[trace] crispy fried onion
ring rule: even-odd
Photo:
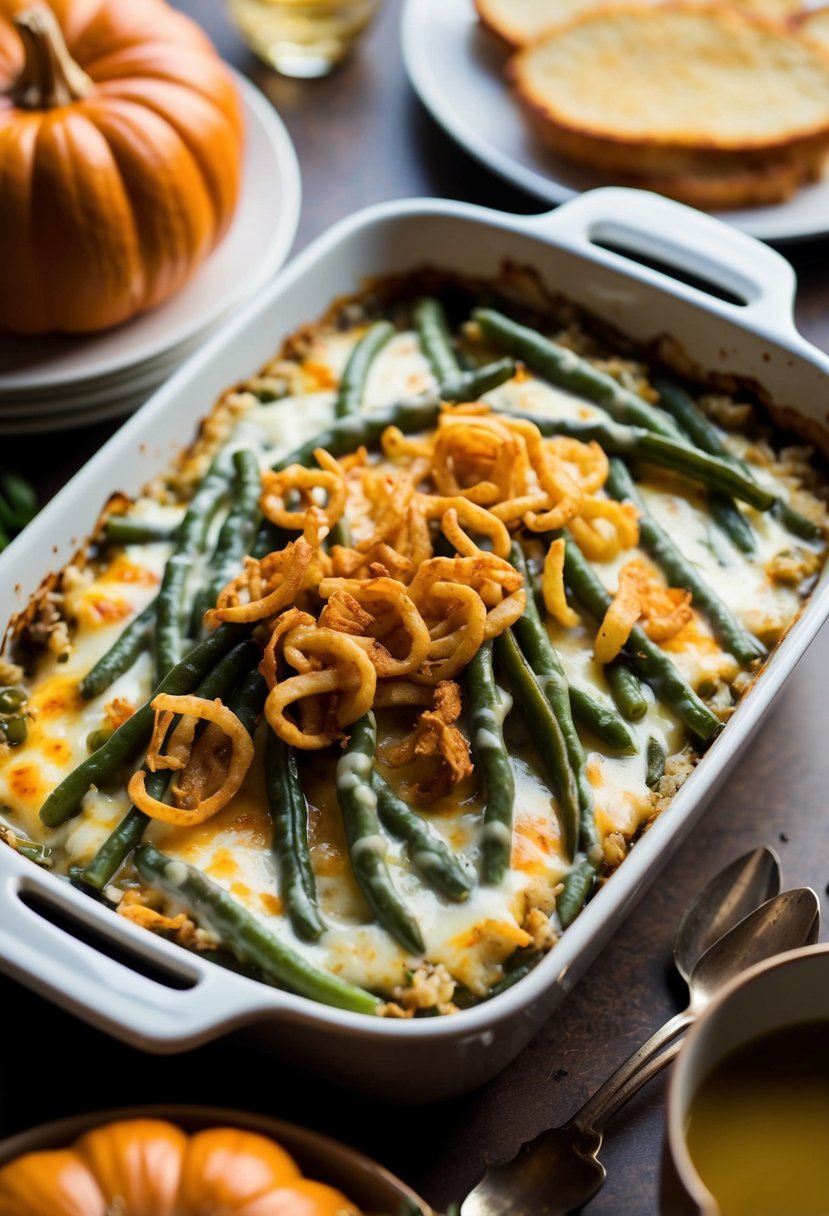
[[[383,432],[381,438],[381,445],[384,455],[389,459],[396,462],[419,457],[425,457],[431,464],[435,445],[435,436],[430,434],[426,436],[416,436],[406,435],[397,426],[389,426]]]
[[[597,661],[604,664],[615,658],[627,642],[634,625],[641,616],[645,618],[645,631],[653,641],[660,642],[675,636],[692,618],[691,593],[682,589],[665,586],[640,562],[632,560],[620,569],[618,579],[618,590],[607,610],[596,637],[593,653]]]
[[[594,560],[608,560],[638,541],[637,511],[633,504],[593,497],[603,488],[608,474],[608,459],[599,444],[561,436],[545,439],[536,425],[528,420],[503,415],[495,417],[475,406],[474,414],[460,407],[440,415],[432,476],[442,494],[464,497],[479,505],[508,527],[520,522],[531,531],[550,531],[569,524],[580,547]]]
[[[327,579],[320,584],[319,593],[327,602],[319,618],[320,626],[348,633],[366,651],[380,679],[411,675],[427,657],[431,641],[428,629],[420,613],[403,585],[388,575],[363,580]]]
[[[373,703],[377,677],[374,665],[358,640],[339,630],[321,627],[308,615],[292,609],[277,621],[260,668],[270,688],[265,705],[265,715],[273,731],[288,744],[306,750],[321,749],[343,738],[343,728],[355,721],[370,709]],[[300,674],[278,678],[278,651],[280,647],[284,662]],[[286,715],[286,711],[290,705],[298,705],[300,720],[299,725]]]
[[[260,507],[265,517],[276,526],[288,529],[304,529],[306,511],[313,506],[321,510],[328,531],[343,516],[346,504],[346,490],[345,473],[338,461],[323,448],[318,448],[313,452],[319,467],[311,469],[297,463],[277,472],[268,471],[263,475]]]
[[[252,622],[272,617],[293,603],[302,590],[313,588],[330,569],[330,559],[319,548],[325,529],[319,508],[313,507],[305,512],[303,535],[281,550],[270,553],[260,559],[245,557],[243,572],[226,585],[217,597],[216,606],[204,615],[208,624],[217,621]]]
[[[438,463],[444,431],[448,432],[444,447],[451,452],[453,473],[458,492],[473,496],[475,500],[490,507],[493,514],[505,523],[523,522],[531,530],[542,531],[561,527],[579,513],[585,494],[563,462],[554,455],[535,424],[523,419],[485,414],[461,414],[454,411],[440,414],[434,478],[439,489],[452,483]],[[481,476],[481,481],[465,485],[473,476]]]
[[[565,542],[563,538],[558,538],[552,542],[545,557],[542,579],[542,595],[547,612],[565,628],[574,627],[580,623],[580,617],[567,603],[563,574],[565,553]]]
[[[426,520],[437,519],[444,534],[461,556],[479,556],[483,552],[468,533],[489,537],[493,553],[505,559],[510,553],[511,539],[506,527],[492,512],[462,496],[446,497],[442,496],[418,495],[423,516]]]
[[[570,530],[580,549],[589,560],[601,562],[612,560],[623,549],[630,548],[637,544],[639,535],[638,510],[632,502],[618,502],[609,499],[587,498],[579,516],[570,521]]]
[[[350,547],[335,545],[331,548],[332,570],[334,576],[345,578],[367,578],[382,575],[388,575],[405,584],[409,582],[414,573],[415,563],[384,542],[379,542],[364,553]]]
[[[422,561],[427,560],[432,555],[432,544],[422,500],[424,496],[418,493],[418,486],[428,474],[431,465],[427,458],[416,457],[405,472],[396,474],[390,470],[365,469],[360,480],[360,490],[373,525],[373,531],[359,541],[351,552],[350,561],[354,566],[356,555],[376,555],[381,548],[392,549],[398,556],[398,560],[409,562],[412,570]],[[344,559],[335,554],[335,564]],[[340,569],[337,573],[346,573]]]
[[[492,553],[479,553],[478,556],[436,557],[421,565],[408,590],[429,628],[431,640],[428,658],[412,677],[416,682],[435,683],[447,679],[462,669],[484,641],[500,634],[520,617],[527,602],[521,574],[507,561]]]
[[[438,765],[428,781],[415,783],[408,788],[416,803],[429,804],[444,796],[473,771],[468,742],[454,724],[462,711],[460,687],[454,681],[442,681],[434,688],[434,705],[420,713],[415,730],[400,743],[384,747],[381,758],[392,767],[407,765],[420,758],[436,758]]]
[[[178,826],[192,826],[202,823],[223,808],[238,791],[253,759],[254,750],[250,735],[236,715],[218,699],[211,701],[192,695],[176,696],[160,692],[150,704],[156,715],[154,730],[147,756],[147,767],[152,771],[167,767],[178,772],[169,786],[173,797],[173,805],[162,802],[148,794],[146,787],[146,772],[142,769],[133,774],[128,785],[128,793],[135,806],[153,818]],[[180,723],[173,729],[165,753],[161,751],[164,739],[176,715],[182,715]],[[207,726],[196,739],[198,722],[206,722]]]

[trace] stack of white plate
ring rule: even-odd
[[[257,89],[237,74],[246,120],[246,146],[242,190],[232,225],[219,246],[204,262],[184,289],[159,307],[115,329],[97,335],[36,338],[0,336],[0,434],[11,435],[67,429],[117,417],[134,411],[237,306],[253,296],[283,263],[294,240],[300,209],[300,175],[293,145],[277,112]]]

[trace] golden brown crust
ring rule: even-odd
[[[730,210],[746,207],[778,204],[790,198],[800,186],[816,179],[818,172],[815,165],[780,162],[771,162],[765,166],[728,173],[715,174],[693,173],[671,177],[640,178],[619,176],[616,184],[633,186],[657,192],[703,210]]]
[[[768,20],[724,8],[683,3],[660,7],[626,5],[583,14],[512,58],[508,68],[509,82],[550,145],[567,157],[602,171],[671,176],[696,171],[700,153],[729,172],[738,167],[765,165],[770,154],[812,160],[829,144],[829,57],[816,46]]]
[[[482,25],[505,50],[526,47],[543,37],[547,31],[570,22],[573,18],[596,10],[625,5],[628,0],[474,0],[475,9]],[[800,0],[727,0],[728,6],[749,13],[784,23],[797,20],[802,8]],[[641,0],[641,4],[653,7],[671,3],[671,0]],[[699,0],[703,5],[709,0]]]

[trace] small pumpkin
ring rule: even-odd
[[[119,1216],[358,1216],[358,1210],[340,1192],[324,1184],[303,1178],[291,1156],[275,1142],[257,1133],[230,1127],[209,1128],[189,1136],[169,1121],[135,1117],[106,1123],[80,1137],[70,1148],[29,1153],[0,1167],[0,1216],[110,1216],[117,1212]]]
[[[0,0],[0,328],[22,334],[96,331],[113,326],[162,302],[178,291],[226,231],[238,200],[243,148],[243,125],[240,104],[233,80],[206,35],[190,19],[161,0],[51,0],[48,8],[37,0]]]

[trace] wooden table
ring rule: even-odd
[[[254,1056],[237,1042],[215,1044],[172,1059],[147,1056],[117,1044],[9,981],[0,981],[0,1002],[8,1045],[0,1070],[0,1132],[11,1132],[59,1115],[119,1104],[203,1101],[261,1110],[333,1134],[382,1161],[439,1208],[471,1187],[488,1161],[506,1160],[529,1136],[566,1118],[619,1062],[685,1001],[670,966],[673,936],[683,909],[701,882],[730,859],[763,842],[779,850],[786,886],[811,885],[825,901],[829,869],[829,835],[823,825],[829,769],[823,697],[829,662],[829,629],[822,630],[764,726],[677,860],[671,863],[546,1027],[508,1069],[479,1092],[429,1109],[387,1107],[334,1089],[279,1062]],[[539,212],[540,204],[492,176],[451,142],[425,113],[407,83],[399,51],[400,0],[390,0],[351,61],[326,80],[303,82],[277,78],[249,55],[225,20],[218,0],[179,0],[180,6],[200,20],[228,59],[254,79],[276,105],[294,138],[302,169],[304,202],[295,251],[334,221],[367,204],[398,197],[425,195],[459,198],[515,212]],[[665,1097],[662,1078],[641,1093],[611,1127],[602,1156],[609,1172],[606,1187],[589,1208],[595,1216],[643,1216],[656,1212]],[[3,441],[2,461],[34,476],[44,495],[55,491],[114,430],[114,423],[64,435],[47,471],[42,438]],[[785,249],[800,277],[797,318],[803,334],[829,351],[829,241]],[[12,1088],[8,1060],[17,1056],[26,1082]]]

